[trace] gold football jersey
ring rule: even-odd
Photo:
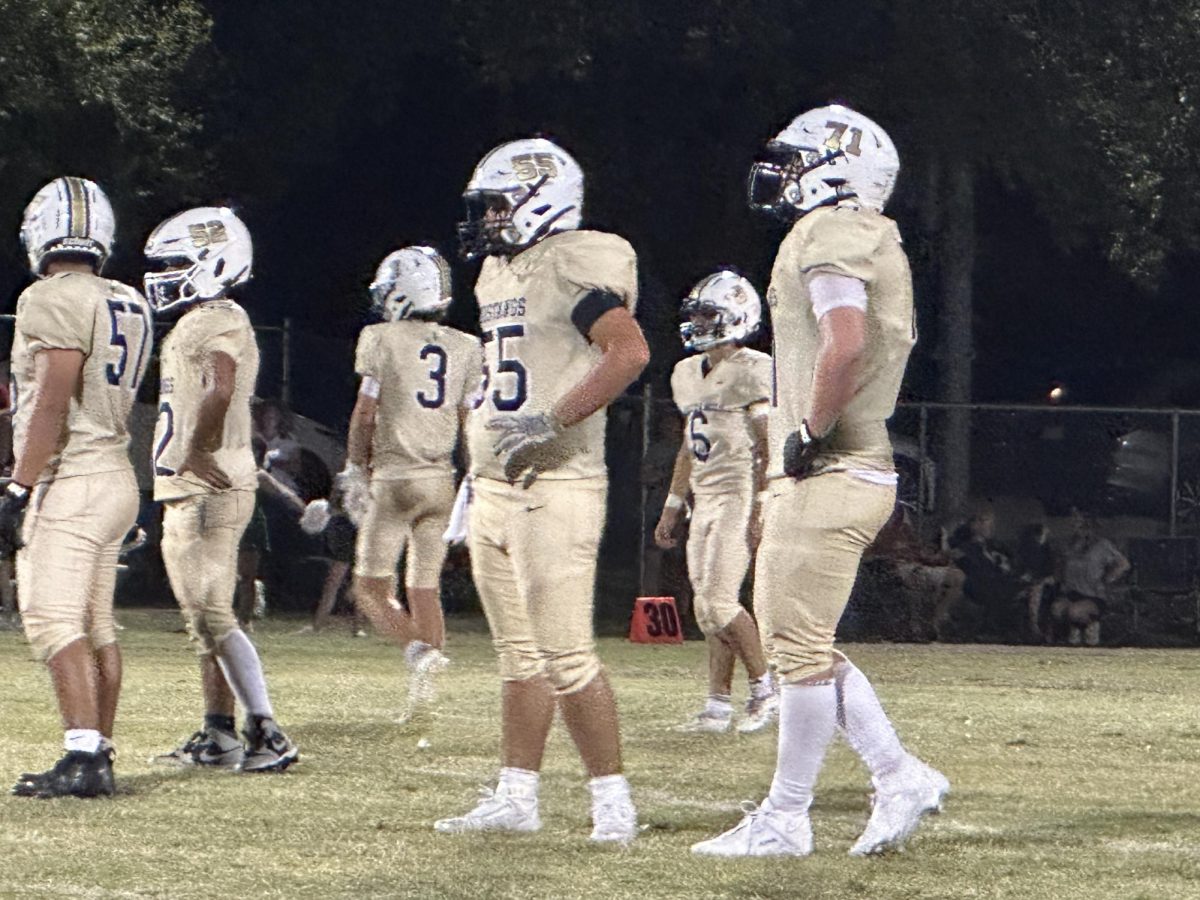
[[[484,382],[481,403],[469,417],[468,434],[472,474],[503,481],[503,461],[493,453],[497,434],[485,428],[498,415],[548,413],[562,396],[582,380],[602,355],[574,325],[571,317],[577,303],[593,289],[617,294],[631,313],[635,310],[637,289],[636,256],[626,240],[611,234],[583,230],[555,233],[513,257],[491,256],[484,261],[475,289],[479,306],[484,355]],[[605,412],[601,410],[563,432],[544,457],[562,461],[539,476],[543,479],[574,479],[604,476]]]
[[[783,476],[782,453],[784,442],[808,414],[815,361],[820,342],[818,325],[807,286],[807,277],[820,271],[855,277],[864,282],[867,295],[867,345],[853,396],[836,424],[827,454],[817,462],[817,470],[875,469],[892,472],[894,462],[885,422],[894,412],[907,361],[917,337],[910,270],[897,226],[891,219],[870,210],[832,207],[815,210],[799,220],[782,242],[775,261],[767,297],[773,323],[775,388],[770,416],[770,477]]]
[[[250,403],[256,383],[259,366],[259,351],[249,318],[242,307],[228,298],[198,304],[181,317],[165,340],[161,351],[159,411],[154,442],[155,500],[170,500],[214,491],[192,473],[177,474],[192,438],[205,391],[209,356],[217,352],[225,353],[236,362],[235,390],[225,417],[221,446],[212,456],[231,481],[233,490],[255,490],[257,486],[256,467],[253,455]]]
[[[451,457],[457,440],[460,409],[473,403],[478,393],[482,371],[482,351],[477,339],[453,328],[435,322],[407,319],[368,326],[360,334],[356,356],[356,372],[379,381],[380,388],[370,460],[373,479],[400,479],[444,476],[451,470]]]
[[[23,292],[18,301],[11,367],[14,414],[14,447],[18,452],[23,446],[33,407],[30,394],[35,382],[35,356],[41,349],[79,350],[84,356],[81,383],[70,403],[58,449],[36,481],[132,469],[128,452],[130,411],[150,358],[153,332],[148,304],[137,291],[121,283],[85,273],[61,273],[35,282]]]
[[[714,365],[705,376],[702,365],[706,355],[702,353],[681,360],[672,371],[671,386],[675,404],[685,418],[685,439],[689,441],[692,452],[690,486],[694,494],[752,490],[753,484],[753,460],[754,438],[751,422],[756,415],[766,415],[771,394],[771,356],[743,347]]]

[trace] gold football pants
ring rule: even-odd
[[[783,478],[771,480],[764,515],[764,529],[755,568],[755,607],[765,644],[769,649],[781,681],[791,684],[828,671],[835,661],[833,646],[836,629],[854,585],[862,555],[890,516],[895,504],[895,487],[871,484],[844,472],[831,472],[799,480]]]

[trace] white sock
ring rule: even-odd
[[[838,711],[839,723],[850,745],[861,758],[874,778],[883,777],[895,771],[903,762],[907,755],[869,680],[853,663],[846,660],[836,664],[835,674],[838,697]]]
[[[69,752],[74,751],[80,751],[90,753],[95,753],[99,751],[102,738],[101,734],[98,730],[90,729],[66,729],[64,736],[64,749]]]
[[[408,643],[404,650],[405,660],[410,669],[415,667],[416,662],[423,654],[432,649],[431,645],[419,640],[413,640]]]
[[[749,684],[750,692],[753,699],[758,700],[762,700],[772,695],[776,689],[771,673],[768,671],[757,679],[750,679]]]
[[[785,684],[781,691],[777,766],[768,797],[773,809],[792,812],[804,812],[811,804],[814,786],[828,746],[834,734],[837,721],[836,690],[833,683],[819,684]]]
[[[615,798],[623,798],[628,799],[630,795],[630,786],[624,774],[614,774],[615,775],[593,777],[589,780],[588,785],[593,801],[598,802]]]
[[[227,634],[218,644],[217,661],[236,699],[247,714],[274,718],[260,659],[254,646],[241,629],[235,629]]]
[[[730,695],[723,695],[711,694],[707,699],[704,712],[708,716],[720,718],[728,718],[732,716],[733,710]]]
[[[502,789],[507,793],[537,799],[540,779],[540,772],[514,767],[502,767],[500,771],[498,790]]]

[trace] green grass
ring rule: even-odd
[[[736,822],[740,799],[760,799],[770,784],[775,734],[688,737],[668,729],[692,712],[703,689],[703,644],[642,648],[612,639],[601,643],[621,703],[629,774],[646,832],[625,852],[589,846],[587,794],[579,763],[560,725],[553,731],[543,783],[543,832],[530,836],[445,836],[432,833],[432,820],[467,809],[497,768],[498,689],[490,647],[476,622],[453,623],[440,717],[420,729],[393,724],[405,698],[400,653],[374,638],[354,640],[343,630],[318,636],[293,634],[299,619],[272,619],[258,633],[280,720],[302,749],[302,762],[283,776],[246,776],[155,768],[146,760],[194,731],[201,713],[194,659],[173,613],[124,611],[126,684],[118,726],[118,797],[101,801],[0,799],[0,897],[503,897],[1158,898],[1200,897],[1200,727],[1197,713],[1200,655],[1193,651],[1011,649],[963,646],[850,645],[848,652],[872,678],[908,745],[947,773],[954,786],[944,815],[929,821],[901,856],[864,861],[845,856],[868,815],[868,778],[844,744],[832,748],[813,811],[817,853],[806,860],[713,862],[691,858],[688,846]],[[57,758],[60,734],[46,677],[18,635],[0,632],[0,776],[6,780]]]

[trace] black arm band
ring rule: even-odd
[[[624,303],[617,294],[605,290],[595,289],[585,294],[577,303],[571,313],[571,321],[582,335],[590,340],[590,332],[596,321],[610,310],[623,307]]]

